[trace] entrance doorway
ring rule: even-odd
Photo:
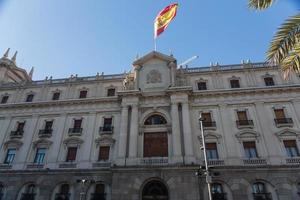
[[[142,200],[168,200],[168,191],[166,186],[161,182],[157,180],[153,180],[149,182],[144,186],[144,187],[142,191]]]

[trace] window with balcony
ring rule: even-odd
[[[55,200],[69,200],[70,198],[70,188],[69,184],[62,184],[59,189],[59,191],[60,192],[56,193],[55,198]]]
[[[210,160],[215,160],[219,159],[217,148],[217,144],[215,143],[206,143],[206,149],[207,159]]]
[[[264,80],[266,86],[274,86],[274,84],[275,86],[274,81],[272,77],[265,77]]]
[[[115,88],[110,88],[108,89],[107,90],[107,96],[110,97],[111,96],[115,96]]]
[[[36,197],[36,186],[34,184],[30,184],[28,185],[27,185],[24,191],[21,196],[21,200],[34,200],[36,199],[35,195]]]
[[[297,145],[296,140],[285,140],[283,141],[286,151],[288,157],[299,157],[300,155],[299,156],[299,151]]]
[[[100,146],[99,150],[99,154],[98,161],[105,161],[109,160],[110,146]]]
[[[4,104],[8,102],[9,97],[10,96],[7,95],[3,96],[1,100],[1,104]]]
[[[212,117],[210,112],[205,112],[207,113],[201,113],[202,119],[203,119],[202,124],[204,128],[215,127],[216,127],[216,124],[213,120],[212,122]]]
[[[74,119],[74,121],[73,128],[71,128],[69,129],[69,133],[81,133],[82,131],[82,126],[81,128],[82,124],[82,119]]]
[[[265,184],[261,182],[257,182],[253,184],[252,187],[253,196],[254,200],[272,200],[271,193],[267,192]]]
[[[95,187],[94,193],[91,194],[91,199],[89,200],[106,200],[105,185],[101,183],[97,183]]]
[[[283,108],[279,109],[274,109],[275,116],[275,120],[274,118],[276,124],[278,125],[279,124],[292,124],[293,122],[292,118],[286,118],[285,113]]]
[[[224,193],[222,185],[219,183],[213,183],[211,186],[212,199],[215,200],[227,200],[226,195],[226,193]]]
[[[230,84],[231,88],[240,88],[240,83],[238,79],[232,79],[231,81],[230,79]]]
[[[53,121],[47,121],[46,120],[44,129],[42,129],[39,131],[39,135],[42,136],[46,136],[47,134],[47,136],[51,135],[53,130],[52,131]]]
[[[154,114],[156,115],[151,115],[151,116],[147,118],[144,124],[145,125],[158,125],[167,124],[167,122],[165,118],[160,115],[158,115]]]
[[[112,118],[110,117],[108,118],[104,118],[103,125],[103,127],[100,127],[100,132],[112,132],[113,130],[112,122]]]
[[[25,122],[17,122],[17,127],[15,131],[11,131],[11,136],[22,136],[24,132]]]
[[[236,123],[237,123],[237,126],[253,126],[253,121],[248,119],[247,112],[245,111],[237,111],[237,115],[238,119]]]
[[[34,97],[34,94],[29,94],[28,96],[27,94],[26,101],[27,102],[32,102]]]
[[[203,82],[199,82],[197,83],[198,89],[199,90],[207,90],[207,86],[206,82],[202,81]]]
[[[87,90],[81,90],[79,96],[79,98],[87,98]]]
[[[34,160],[34,164],[43,164],[44,162],[45,157],[46,153],[46,148],[37,148],[36,153]]]
[[[4,162],[4,164],[9,164],[9,165],[13,163],[16,153],[16,149],[14,148],[10,148],[12,149],[8,149],[6,155]]]
[[[60,92],[54,92],[52,98],[52,100],[59,100],[60,96]]]
[[[77,147],[68,147],[67,152],[66,162],[72,162],[76,161]]]
[[[258,154],[257,153],[255,141],[249,141],[247,142],[243,142],[244,152],[245,150],[245,155],[247,159],[251,159],[258,158]]]

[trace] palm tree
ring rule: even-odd
[[[285,79],[289,76],[290,72],[300,73],[300,13],[287,19],[279,28],[272,41],[267,52],[267,61],[271,63],[280,65]],[[259,10],[263,10],[269,8],[276,0],[249,0],[249,8]]]

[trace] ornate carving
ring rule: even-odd
[[[127,74],[124,80],[123,81],[123,86],[125,90],[133,90],[134,88],[134,78],[133,74]]]
[[[161,73],[157,70],[151,70],[147,75],[147,81],[148,85],[150,83],[161,83],[162,81]]]

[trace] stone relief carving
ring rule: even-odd
[[[157,70],[151,70],[147,75],[147,84],[152,83],[161,83],[162,81],[161,73]]]

